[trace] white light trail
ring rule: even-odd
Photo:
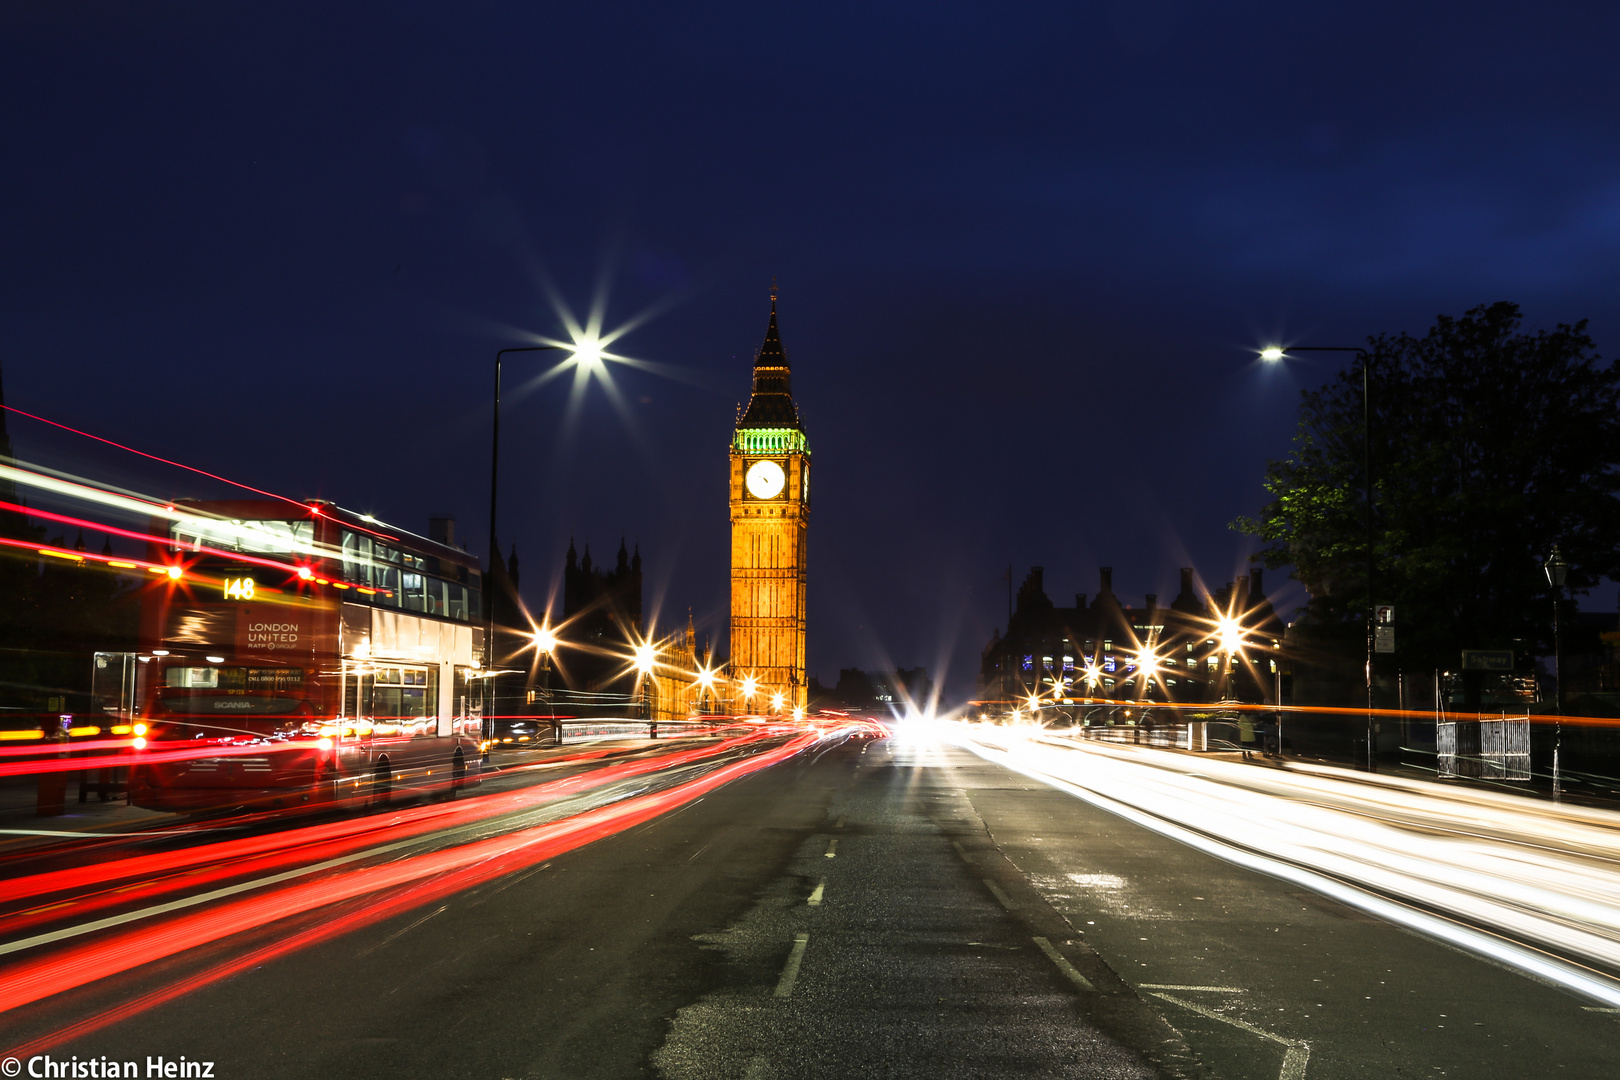
[[[1620,814],[1468,789],[1364,776],[1335,776],[1323,768],[1300,773],[1145,749],[1057,739],[1027,739],[1007,730],[954,725],[959,742],[982,756],[1068,792],[1138,824],[1236,864],[1303,885],[1345,903],[1608,1003],[1620,1006],[1620,980],[1581,965],[1620,970]]]

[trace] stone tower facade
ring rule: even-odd
[[[806,704],[806,562],[811,454],[791,391],[789,361],[778,332],[775,292],[773,288],[768,330],[755,359],[752,394],[746,409],[740,409],[730,451],[731,589],[729,668],[734,687],[750,676],[756,681],[754,701],[734,700],[738,711],[771,711],[775,693],[783,696],[783,712]]]

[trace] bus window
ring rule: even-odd
[[[197,517],[174,523],[170,529],[173,546],[194,551],[206,546],[218,550],[266,555],[319,554],[313,546],[314,522],[307,520],[228,520]]]
[[[171,666],[164,670],[164,685],[170,688],[268,692],[303,691],[305,669],[293,667],[252,667],[212,665],[208,667],[193,667]]]
[[[477,622],[481,619],[480,600],[480,591],[476,589],[467,589],[467,619],[472,622]]]
[[[456,733],[467,737],[482,738],[483,685],[482,672],[474,668],[457,666],[455,670],[455,714],[454,721]]]
[[[370,585],[372,577],[372,538],[347,530],[343,530],[341,540],[345,580],[362,585]]]
[[[344,665],[344,672],[342,718],[352,724],[358,716],[358,704],[359,700],[358,689],[359,674],[355,664],[349,663]]]
[[[467,591],[466,586],[446,583],[444,587],[447,591],[446,608],[445,614],[451,618],[463,621],[468,621],[467,598]]]
[[[428,596],[424,610],[429,613],[441,616],[449,615],[449,603],[447,582],[434,578],[428,578],[426,582]]]
[[[378,734],[433,734],[423,722],[437,712],[437,672],[434,668],[376,667],[374,690],[374,718]]]
[[[426,610],[426,592],[424,575],[408,571],[401,574],[400,594],[402,599],[402,606],[405,610],[421,612]]]
[[[172,666],[165,670],[165,685],[172,688],[214,689],[219,686],[218,676],[220,668],[216,667],[184,667]]]
[[[372,587],[380,591],[374,598],[374,602],[385,606],[400,607],[400,571],[397,565],[400,560],[400,554],[397,550],[377,542],[373,548]]]

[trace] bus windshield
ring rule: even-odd
[[[314,522],[309,520],[240,520],[192,518],[172,524],[170,532],[175,547],[196,550],[204,546],[225,551],[262,555],[317,554],[314,544]]]

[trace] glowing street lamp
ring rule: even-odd
[[[633,651],[634,661],[641,698],[642,719],[652,721],[651,677],[657,664],[657,650],[649,640],[635,644]],[[650,727],[650,731],[656,738],[656,723]]]
[[[550,688],[551,668],[554,654],[559,644],[558,638],[546,622],[531,633],[533,645],[540,658],[541,694],[546,702],[550,703]]]
[[[656,648],[649,642],[643,642],[636,645],[634,649],[634,656],[635,664],[638,675],[644,678],[652,673],[656,664]]]
[[[771,703],[773,712],[780,714],[784,706],[785,702],[785,697],[783,693],[779,691],[772,694]]]
[[[757,678],[751,674],[745,676],[741,683],[741,693],[743,698],[747,701],[751,702],[758,692]]]
[[[701,667],[696,674],[696,684],[700,687],[699,702],[699,712],[703,715],[710,715],[709,710],[713,703],[712,695],[715,687],[716,673],[711,667]]]
[[[1139,688],[1144,695],[1148,687],[1159,672],[1161,659],[1150,645],[1139,650],[1134,659],[1140,684]]]

